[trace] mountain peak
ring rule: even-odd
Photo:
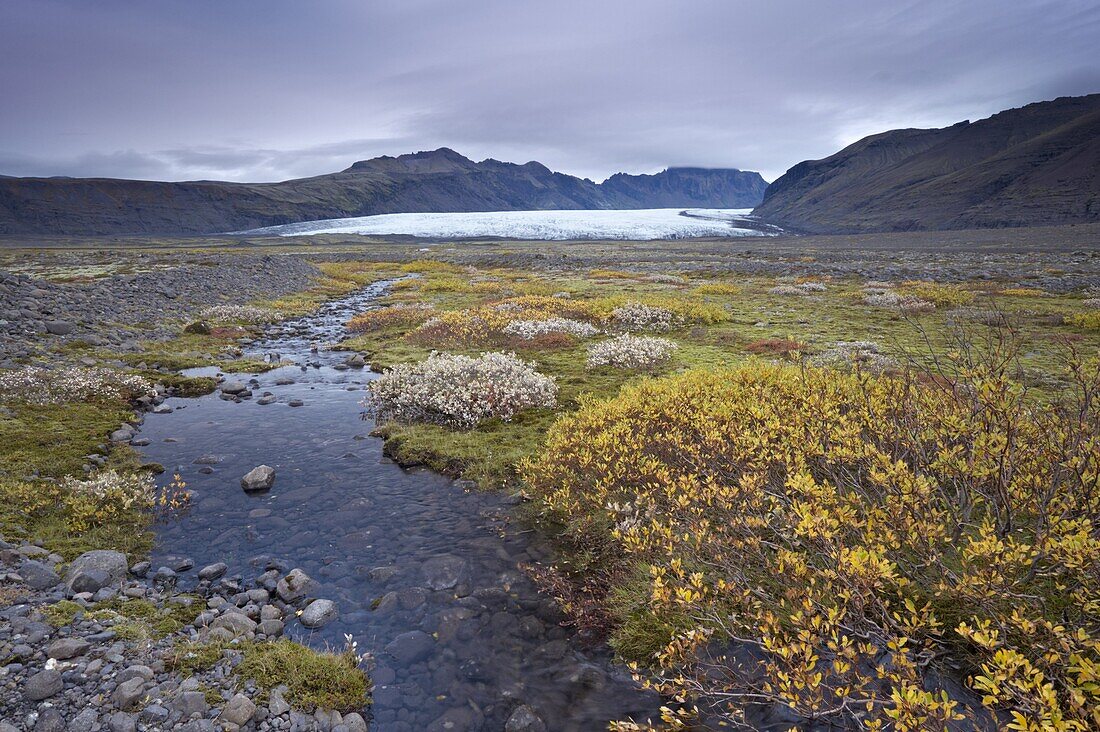
[[[441,147],[435,150],[404,154],[396,157],[382,156],[354,163],[344,172],[362,172],[427,174],[465,171],[475,169],[477,164],[454,150],[446,147]]]

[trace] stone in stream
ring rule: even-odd
[[[269,466],[265,465],[260,465],[248,472],[241,480],[241,488],[247,492],[254,492],[267,490],[271,488],[275,479],[275,470]]]
[[[403,665],[407,665],[421,661],[430,656],[435,647],[435,642],[430,635],[422,631],[416,630],[397,635],[390,643],[385,646],[385,651]]]
[[[546,732],[547,728],[542,719],[536,714],[532,708],[526,705],[521,705],[515,709],[505,724],[505,732]]]
[[[198,573],[199,580],[205,580],[210,581],[218,579],[224,575],[228,571],[228,566],[224,563],[219,562],[205,566]]]
[[[423,563],[422,568],[428,587],[437,591],[453,588],[463,579],[467,571],[467,562],[461,558],[453,555],[440,555],[431,558]]]
[[[249,388],[244,382],[238,381],[230,381],[225,383],[220,387],[220,391],[224,394],[232,396],[240,396],[247,393],[251,393]]]
[[[312,588],[314,584],[312,580],[303,570],[295,568],[277,582],[276,591],[279,598],[287,603],[292,603],[304,597]]]
[[[327,624],[338,617],[339,613],[336,605],[333,601],[325,599],[317,599],[310,603],[303,612],[300,618],[302,625],[308,628],[318,628]]]

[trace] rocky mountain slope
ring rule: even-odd
[[[799,163],[769,186],[762,203],[754,212],[763,219],[790,229],[813,233],[844,233],[1051,225],[1100,221],[1100,94],[1060,99],[1008,110],[976,122],[964,122],[942,129],[902,129],[869,136],[826,158]]]
[[[210,181],[176,182],[64,178],[0,178],[0,234],[201,234],[234,231],[311,220],[403,212],[436,212],[559,209],[653,208],[666,206],[748,208],[760,203],[766,183],[758,173],[727,169],[672,168],[656,175],[617,175],[602,184],[552,171],[535,161],[522,165],[490,160],[474,162],[448,148],[433,151],[361,161],[338,173],[276,183],[248,184]]]

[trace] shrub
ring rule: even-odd
[[[17,401],[41,405],[88,401],[106,401],[129,400],[156,395],[151,383],[142,377],[107,368],[68,367],[53,369],[31,366],[26,366],[20,369],[7,371],[0,374],[0,401]]]
[[[740,294],[742,290],[739,286],[731,283],[719,282],[701,284],[693,290],[694,294],[700,296],[714,295],[721,296],[732,296]]]
[[[393,327],[401,327],[406,328],[420,325],[434,314],[434,309],[430,304],[422,303],[398,304],[368,311],[355,315],[348,321],[347,326],[350,331],[361,333],[374,332]]]
[[[839,367],[857,367],[877,372],[895,368],[899,365],[894,359],[882,353],[880,346],[874,342],[866,341],[840,341],[814,358],[815,364]]]
[[[638,336],[624,334],[611,339],[591,344],[587,349],[587,364],[589,368],[601,366],[610,366],[618,368],[649,368],[660,364],[668,360],[677,347],[675,343],[665,338]]]
[[[1082,305],[1089,308],[1100,308],[1100,298],[1090,298],[1082,301]]]
[[[445,311],[428,319],[415,330],[408,334],[407,339],[413,342],[436,347],[475,345],[485,344],[495,335],[500,333],[505,325],[511,320],[510,316],[486,308],[455,311]]]
[[[1088,330],[1100,330],[1100,312],[1093,311],[1091,312],[1085,312],[1069,314],[1065,316],[1065,323],[1074,326]]]
[[[1006,296],[1025,297],[1045,297],[1049,294],[1042,289],[1036,288],[1019,287],[1017,288],[1010,288],[1002,290],[999,294]]]
[[[525,340],[531,340],[539,336],[554,333],[562,333],[578,338],[586,338],[599,334],[599,329],[588,323],[567,318],[553,317],[543,320],[514,320],[506,324],[501,331],[505,334],[515,336]]]
[[[245,305],[216,305],[204,309],[200,312],[200,316],[203,320],[221,323],[264,323],[273,322],[281,319],[282,315],[277,312],[263,308]]]
[[[469,428],[487,419],[498,418],[507,421],[520,411],[534,407],[552,407],[556,404],[557,386],[553,379],[539,373],[530,365],[516,358],[514,354],[486,353],[477,358],[445,353],[434,353],[426,360],[418,363],[397,365],[369,384],[368,395],[364,403],[379,421],[422,422]]]
[[[637,302],[629,302],[614,309],[611,313],[609,321],[612,326],[627,331],[668,331],[683,324],[683,319],[667,308],[648,305]]]
[[[932,303],[938,307],[967,305],[973,302],[975,298],[975,293],[958,285],[937,283],[926,281],[910,281],[903,284],[906,294]]]
[[[774,702],[823,724],[906,730],[996,726],[990,712],[1010,712],[1015,730],[1085,730],[1100,725],[1100,638],[1100,534],[1100,405],[1091,396],[1100,385],[1097,366],[1071,361],[1076,396],[1056,404],[1038,404],[1010,375],[1014,368],[999,356],[970,359],[965,349],[948,377],[922,385],[919,380],[756,363],[725,370],[701,370],[627,386],[615,399],[588,402],[553,425],[542,454],[522,467],[527,484],[573,540],[632,578],[635,565],[648,569],[647,589],[636,594],[651,619],[619,626],[616,648],[653,648],[652,640],[632,645],[623,632],[666,630],[657,655],[639,659],[656,667],[656,676],[640,676],[661,693],[698,705],[706,719],[737,727],[746,705]],[[939,680],[961,667],[975,696],[969,706],[950,698]]]
[[[892,309],[896,309],[903,312],[926,312],[936,309],[935,303],[909,295],[904,296],[890,290],[866,290],[861,301],[867,306]]]
[[[804,296],[819,292],[824,292],[827,288],[825,284],[813,281],[808,281],[797,284],[780,284],[770,289],[767,293],[774,296]]]

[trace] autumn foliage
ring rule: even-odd
[[[604,561],[619,584],[642,582],[634,615],[661,639],[640,663],[640,679],[684,704],[665,710],[665,725],[746,724],[746,712],[763,705],[782,705],[799,718],[879,729],[909,730],[985,726],[1024,730],[1085,730],[1100,727],[1100,381],[1097,365],[1069,356],[1066,377],[1073,385],[1057,403],[1040,402],[1015,380],[1011,358],[961,349],[938,379],[752,362],[724,370],[699,370],[629,385],[614,399],[588,402],[552,427],[544,452],[522,468],[529,487],[543,502],[546,516],[565,525],[568,538]],[[637,621],[616,632],[638,633]],[[619,637],[617,647],[643,647]],[[644,728],[626,721],[623,730]]]

